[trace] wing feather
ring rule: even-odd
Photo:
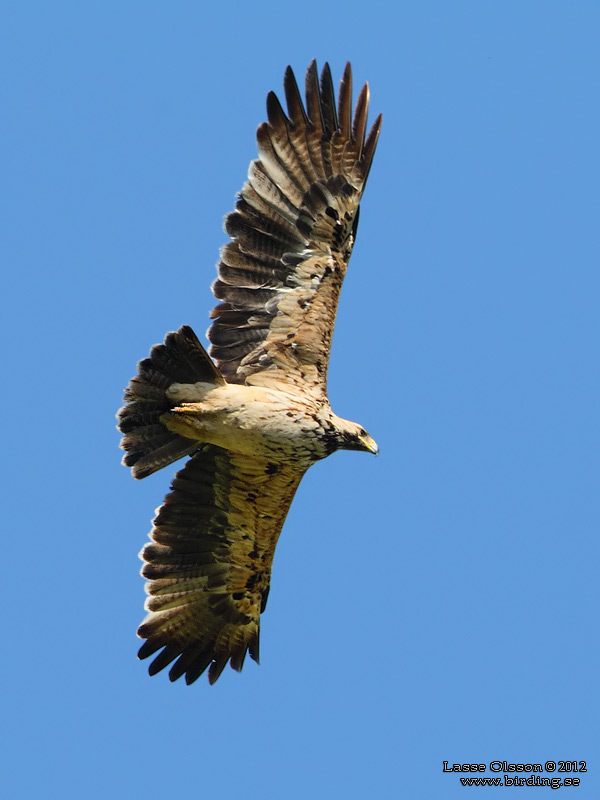
[[[320,84],[321,94],[321,109],[326,136],[331,136],[338,127],[338,121],[335,100],[335,93],[330,68],[327,62],[322,71]]]
[[[266,602],[275,547],[286,514],[303,472],[261,459],[237,455],[217,447],[205,445],[197,452],[176,475],[172,487],[154,521],[150,539],[140,554],[145,563],[141,573],[147,580],[147,616],[137,633],[146,640],[139,652],[140,658],[155,656],[149,668],[152,675],[175,662],[170,670],[171,681],[185,675],[187,683],[194,682],[208,667],[211,684],[217,679],[229,660],[234,669],[241,670],[247,652],[258,661],[259,619]]]
[[[352,115],[352,72],[347,63],[340,85],[337,109],[330,68],[326,63],[320,78],[313,60],[306,73],[306,107],[302,99],[293,71],[288,67],[283,78],[287,115],[273,91],[267,97],[267,122],[260,124],[257,133],[259,159],[250,165],[248,180],[241,192],[234,211],[226,218],[225,230],[233,240],[223,248],[213,291],[220,304],[211,312],[212,323],[208,333],[213,358],[228,382],[258,385],[290,384],[318,395],[325,394],[328,359],[339,294],[354,242],[359,205],[376,147],[382,117],[378,117],[366,138],[369,99],[368,85],[361,89]]]

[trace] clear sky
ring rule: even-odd
[[[598,655],[599,411],[600,5],[594,0],[431,0],[388,2],[105,2],[4,2],[0,14],[2,232],[4,380],[1,712],[0,791],[7,799],[168,797],[279,800],[302,798],[451,798],[504,796],[499,788],[464,789],[458,775],[442,773],[443,762],[489,763],[588,762],[574,797],[600,797]],[[342,295],[330,368],[330,397],[337,414],[361,422],[380,444],[381,456],[342,452],[311,469],[301,485],[279,542],[268,609],[262,620],[261,667],[248,660],[241,676],[228,669],[214,687],[150,678],[136,656],[144,595],[137,556],[175,469],[136,483],[121,464],[114,415],[136,364],[165,333],[187,323],[204,334],[223,221],[247,173],[268,89],[280,90],[288,62],[300,78],[312,57],[331,63],[336,85],[347,58],[354,65],[355,87],[370,80],[373,112],[385,115],[382,133],[362,208],[358,240]]]

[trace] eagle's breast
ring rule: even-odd
[[[290,462],[302,469],[332,453],[337,448],[335,418],[326,399],[317,399],[297,392],[234,384],[226,384],[206,391],[205,385],[197,385],[198,396],[195,401],[194,386],[179,387],[171,395],[179,394],[187,399],[162,416],[161,420],[170,430],[188,438],[215,445],[240,454],[269,458],[279,462]]]

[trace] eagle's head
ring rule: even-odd
[[[366,451],[378,455],[379,451],[378,445],[362,426],[356,423],[345,420],[338,419],[338,425],[337,436],[339,449]]]

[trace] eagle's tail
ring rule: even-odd
[[[176,405],[167,395],[168,388],[174,383],[193,384],[199,382],[222,384],[224,380],[191,328],[183,325],[178,331],[167,334],[164,344],[154,345],[149,356],[138,363],[138,373],[129,383],[124,395],[125,404],[117,414],[119,430],[124,434],[120,445],[126,452],[122,463],[132,468],[134,478],[143,478],[197,449],[199,443],[169,431],[161,421],[161,416]]]

